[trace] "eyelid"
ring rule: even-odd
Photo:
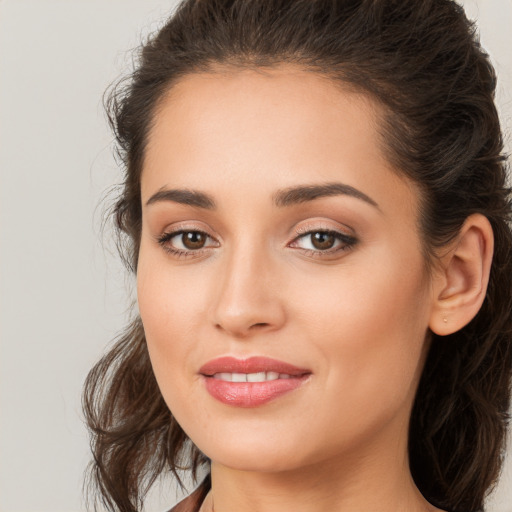
[[[301,225],[295,228],[295,233],[296,235],[308,233],[318,231],[328,231],[337,232],[344,235],[348,237],[350,236],[354,237],[355,235],[352,229],[347,226],[340,227],[342,225],[338,224],[334,226],[328,224],[322,220],[318,220]]]

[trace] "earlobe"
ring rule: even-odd
[[[480,214],[473,214],[467,218],[456,239],[451,245],[449,250],[441,259],[438,273],[435,277],[433,287],[434,299],[429,326],[434,333],[444,336],[458,331],[470,322],[477,314],[485,298],[489,277],[492,259],[494,240],[492,228],[487,218]]]

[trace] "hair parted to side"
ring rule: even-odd
[[[121,239],[121,252],[130,269],[136,273],[141,227],[140,181],[148,132],[160,99],[182,76],[201,71],[212,71],[219,64],[240,68],[271,67],[287,62],[359,89],[381,104],[386,114],[381,126],[389,162],[419,186],[422,197],[421,226],[427,260],[434,260],[437,249],[455,237],[467,216],[478,212],[488,217],[495,235],[495,251],[486,299],[476,318],[460,331],[443,338],[434,335],[414,404],[409,433],[409,453],[412,474],[419,489],[433,505],[456,512],[482,510],[484,498],[499,476],[507,426],[512,362],[512,251],[510,190],[506,187],[506,165],[499,122],[494,102],[495,73],[461,7],[449,0],[225,0],[185,0],[161,30],[142,46],[138,66],[130,78],[112,91],[107,107],[125,172],[123,188],[113,211]],[[148,488],[163,470],[175,472],[186,464],[195,469],[207,460],[188,439],[164,403],[152,371],[141,323],[138,318],[90,373],[85,383],[84,406],[94,457],[90,473],[100,501],[111,511],[139,511]]]

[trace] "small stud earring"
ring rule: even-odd
[[[443,319],[444,324],[445,323],[447,323],[447,319],[445,316]]]

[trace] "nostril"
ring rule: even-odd
[[[250,326],[251,330],[253,328],[265,327],[269,325],[268,323],[256,323]]]

